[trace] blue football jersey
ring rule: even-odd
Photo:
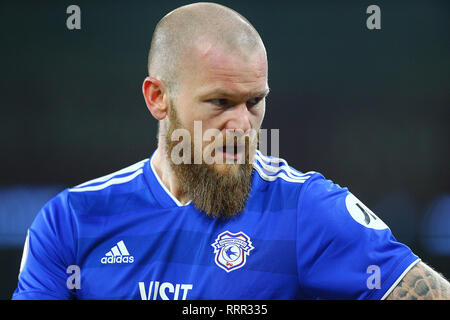
[[[12,299],[141,299],[145,300],[244,299],[384,299],[402,277],[419,259],[408,247],[396,241],[390,230],[379,218],[350,192],[315,172],[302,173],[292,168],[282,159],[265,156],[257,152],[253,166],[251,191],[245,208],[241,214],[229,219],[213,218],[198,210],[192,202],[182,205],[163,185],[152,165],[152,157],[114,173],[63,191],[43,207],[28,230],[18,283]]]

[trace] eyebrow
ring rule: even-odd
[[[241,95],[222,89],[223,88],[218,88],[201,95],[204,98],[215,96],[219,96],[227,98],[231,98]],[[270,90],[271,89],[267,87],[266,89],[248,94],[249,97],[261,97],[261,98],[265,97],[269,94]]]

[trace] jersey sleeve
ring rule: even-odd
[[[12,300],[59,300],[72,299],[74,295],[67,285],[67,281],[71,274],[65,273],[68,267],[75,264],[74,231],[74,225],[67,199],[67,191],[64,191],[50,201],[40,210],[28,231],[23,254],[17,287],[12,296]]]
[[[343,188],[326,179],[321,174],[316,174],[307,181],[300,192],[297,225],[297,251],[299,282],[302,289],[308,299],[384,299],[411,267],[420,260],[407,246],[398,242],[384,222],[352,194],[347,188]]]

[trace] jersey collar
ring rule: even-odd
[[[184,207],[190,205],[191,201],[183,205],[167,188],[163,183],[157,173],[153,165],[153,159],[155,155],[156,151],[155,151],[150,158],[147,165],[147,169],[148,175],[150,182],[150,186],[152,186],[152,192],[155,192],[156,200],[160,202],[160,204],[164,206],[175,207]]]

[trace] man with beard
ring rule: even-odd
[[[288,166],[283,159],[263,156],[257,149],[258,134],[265,112],[265,98],[268,93],[266,52],[260,36],[246,19],[232,10],[217,4],[199,3],[178,8],[163,18],[156,26],[149,55],[149,75],[143,83],[143,94],[149,111],[159,122],[158,147],[151,157],[127,168],[64,191],[44,206],[28,232],[15,299],[283,299],[380,299],[449,298],[449,283],[426,265],[404,245],[397,242],[386,225],[351,193],[314,172],[302,173]]]

